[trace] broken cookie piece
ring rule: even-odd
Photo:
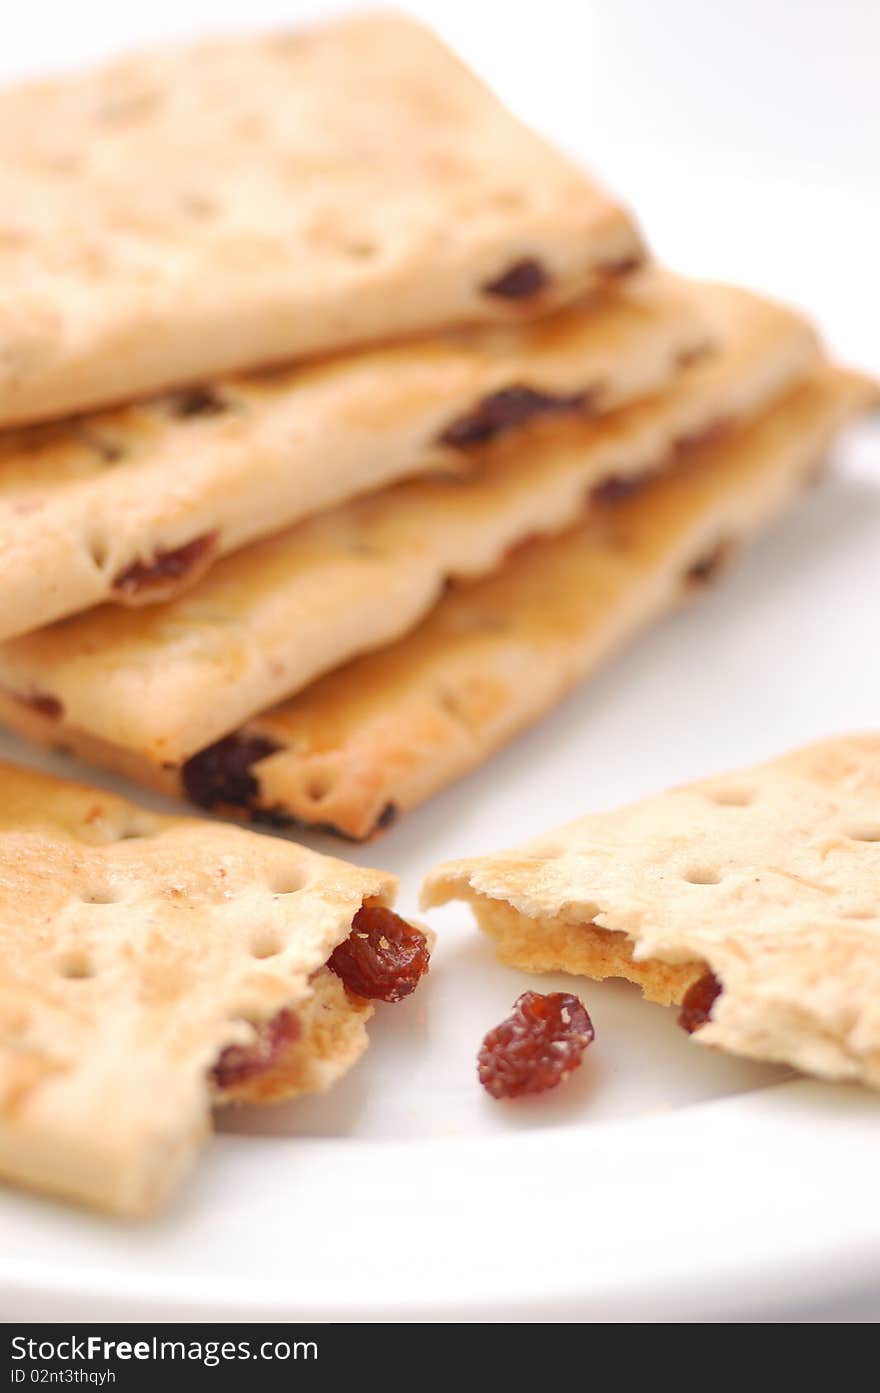
[[[680,1024],[699,1042],[755,1059],[782,1062],[822,1078],[859,1081],[880,1088],[880,734],[830,739],[754,768],[692,783],[610,813],[592,815],[505,853],[448,863],[429,874],[422,895],[426,907],[459,898],[471,904],[481,927],[496,939],[502,961],[531,972],[565,971],[598,979],[613,976],[635,981],[649,1000],[681,1006]]]
[[[372,1000],[396,1001],[411,992],[429,966],[426,936],[392,912],[395,877],[319,855],[292,843],[192,819],[160,817],[104,792],[3,764],[0,775],[0,1177],[123,1214],[140,1215],[156,1208],[190,1166],[210,1127],[211,1107],[227,1103],[279,1101],[329,1087],[363,1053]],[[354,980],[339,967],[345,944],[362,932],[382,963]]]

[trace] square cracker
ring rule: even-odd
[[[143,52],[92,72],[14,87],[0,94],[0,424],[44,419],[206,377],[391,336],[541,312],[634,267],[643,257],[641,239],[629,216],[565,158],[513,118],[475,76],[423,27],[399,15],[355,18],[298,33],[216,40]]]
[[[740,430],[691,451],[685,460],[617,501],[595,506],[577,526],[558,537],[525,543],[490,578],[453,587],[417,629],[393,645],[342,666],[189,761],[183,772],[161,770],[123,749],[96,741],[0,691],[0,719],[34,740],[57,745],[146,783],[223,811],[279,823],[314,825],[363,840],[476,765],[543,713],[660,614],[701,594],[738,548],[786,507],[812,477],[834,431],[875,393],[871,385],[859,377],[828,371],[799,386]]]
[[[350,999],[325,964],[363,903],[391,903],[396,889],[395,878],[319,855],[295,844],[204,821],[156,816],[100,790],[64,782],[4,764],[0,775],[0,1176],[119,1212],[137,1214],[155,1207],[189,1166],[209,1127],[211,1104],[242,1098],[288,1097],[328,1085],[363,1051],[369,1005]],[[252,1042],[256,1026],[291,1008],[298,1016],[302,1034],[271,1070],[218,1094],[209,1072],[226,1046]]]
[[[314,518],[223,560],[198,584],[175,600],[129,612],[109,605],[0,645],[0,686],[101,740],[131,750],[155,764],[179,764],[256,714],[361,652],[381,647],[415,627],[439,599],[448,578],[473,578],[497,568],[508,550],[529,535],[558,533],[581,517],[585,496],[600,484],[625,481],[664,467],[676,446],[722,423],[746,417],[820,362],[813,333],[800,317],[744,292],[716,286],[711,302],[723,347],[719,353],[692,366],[665,394],[606,416],[533,431],[486,454],[479,471],[464,481],[445,478],[407,482]]]
[[[709,969],[722,989],[694,1039],[754,1058],[788,1063],[809,1074],[880,1085],[880,735],[833,738],[750,769],[704,779],[609,813],[592,815],[500,855],[451,862],[428,875],[422,896],[426,905],[462,898],[471,904],[482,927],[497,938],[503,960],[529,971],[563,970],[598,978],[617,976],[636,981],[650,1000],[675,1003]]]
[[[524,324],[478,329],[345,355],[259,377],[226,380],[71,421],[6,433],[0,439],[0,640],[30,631],[108,600],[137,605],[168,599],[194,583],[217,558],[311,515],[404,477],[435,471],[467,472],[489,440],[520,429],[529,415],[589,415],[607,412],[660,389],[711,340],[712,330],[701,310],[702,288],[654,271],[625,291]]]

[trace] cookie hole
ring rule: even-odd
[[[335,775],[328,771],[319,771],[309,776],[305,789],[306,797],[311,801],[317,803],[327,798],[334,788],[336,780]]]
[[[109,548],[103,539],[96,537],[91,537],[86,543],[88,554],[97,571],[102,573],[106,570],[109,557]]]
[[[92,114],[95,121],[100,123],[117,124],[139,123],[159,109],[161,105],[161,97],[159,92],[145,90],[141,91],[126,91],[117,97],[111,96],[94,109]]]
[[[709,341],[698,343],[676,353],[673,359],[673,367],[685,369],[703,360],[713,352],[713,344]]]
[[[353,555],[369,559],[383,559],[385,555],[384,549],[375,543],[364,539],[352,539],[348,544],[348,551]]]
[[[373,258],[379,254],[379,248],[377,244],[366,239],[360,239],[347,242],[344,247],[345,254],[353,259],[367,260]]]
[[[644,255],[640,253],[634,253],[626,256],[600,262],[596,267],[596,271],[601,277],[613,280],[630,275],[641,269],[645,261]]]
[[[301,874],[294,871],[281,872],[273,878],[270,887],[273,894],[277,896],[292,895],[297,893],[305,887],[305,877]]]
[[[850,840],[871,843],[880,842],[880,824],[874,825],[865,825],[849,829],[846,834]]]
[[[154,835],[158,829],[154,826],[146,822],[131,822],[122,826],[116,831],[115,840],[122,841],[141,839]]]
[[[0,227],[0,250],[9,249],[14,250],[27,245],[29,239],[27,233],[23,230],[12,227]]]
[[[59,964],[58,970],[61,977],[68,980],[80,980],[95,977],[95,969],[94,964],[88,954],[83,951],[74,951],[65,956]]]
[[[43,167],[47,170],[55,173],[68,175],[77,173],[82,167],[82,161],[72,152],[60,152],[47,157]]]
[[[102,813],[100,817],[87,818],[78,830],[78,835],[81,840],[91,845],[105,846],[124,841],[153,836],[158,829],[147,824],[127,823],[119,824],[106,820]],[[92,898],[91,894],[83,897],[85,903],[110,903],[119,898],[108,891],[98,891],[100,898]]]
[[[181,197],[180,206],[185,214],[197,220],[209,220],[215,218],[221,210],[217,201],[199,192],[187,192]]]
[[[87,904],[102,905],[117,903],[121,897],[111,888],[106,886],[97,886],[92,888],[82,895],[82,902]]]
[[[284,944],[281,938],[277,934],[265,933],[257,936],[251,944],[251,953],[254,958],[260,960],[268,959],[276,956],[282,952]]]
[[[528,200],[519,190],[502,190],[493,196],[492,203],[496,208],[510,211],[522,209],[527,206]]]
[[[720,806],[744,807],[749,806],[754,802],[755,795],[752,791],[741,788],[727,787],[713,790],[707,795],[709,800]]]
[[[684,874],[683,878],[688,883],[695,885],[714,885],[720,883],[721,876],[715,869],[705,866],[695,866],[689,868]]]
[[[470,730],[470,726],[462,709],[459,695],[453,691],[444,691],[437,694],[437,705],[443,711],[454,721],[460,725],[466,730]]]

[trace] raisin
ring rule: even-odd
[[[678,437],[673,443],[669,456],[674,460],[689,456],[691,452],[717,443],[722,440],[730,433],[732,426],[730,418],[720,417],[699,428]]]
[[[688,568],[685,578],[688,583],[697,586],[708,585],[717,579],[731,561],[734,550],[734,545],[732,541],[726,540],[720,542],[709,552]]]
[[[722,991],[722,985],[711,971],[707,971],[689,987],[684,996],[678,1018],[678,1024],[689,1034],[694,1032],[707,1023],[711,1018],[712,1009],[715,1001]]]
[[[543,994],[529,991],[522,994],[515,1003],[512,1014],[487,1034],[478,1055],[478,1078],[485,1089],[496,1099],[511,1098],[545,1091],[556,1086],[580,1065],[585,1050],[594,1038],[594,1029],[586,1009],[576,996],[563,993]]]
[[[465,450],[488,443],[507,431],[523,425],[533,417],[582,410],[588,403],[588,393],[555,396],[523,385],[513,385],[482,398],[473,411],[458,418],[445,429],[439,438],[441,444],[460,450]]]
[[[549,276],[541,262],[535,258],[524,258],[510,266],[508,270],[494,280],[483,284],[482,289],[484,293],[502,298],[513,300],[525,299],[537,294],[549,283]]]
[[[126,456],[127,451],[126,447],[121,441],[113,440],[95,431],[81,429],[79,433],[81,441],[98,456],[103,463],[110,464],[117,463]]]
[[[348,990],[361,997],[394,1003],[401,1000],[415,990],[421,977],[428,971],[430,957],[426,936],[387,908],[379,906],[363,906],[355,916],[349,937],[335,949],[327,964],[339,976]]]
[[[20,704],[33,710],[42,717],[53,720],[61,720],[65,713],[63,703],[56,697],[51,694],[35,691],[28,695],[13,694]]]
[[[637,473],[629,476],[610,475],[595,485],[590,492],[590,500],[598,504],[612,504],[631,497],[644,487],[648,477],[647,473]]]
[[[388,829],[396,823],[400,812],[394,802],[389,801],[383,808],[376,821],[374,831],[383,831]]]
[[[275,1064],[287,1047],[299,1038],[301,1031],[300,1024],[295,1014],[288,1010],[281,1010],[268,1021],[256,1026],[256,1038],[250,1045],[229,1045],[221,1053],[211,1072],[214,1083],[221,1089],[232,1087],[251,1078]]]
[[[255,807],[250,808],[250,820],[256,824],[282,830],[287,830],[294,826],[311,827],[312,824],[301,823],[278,804],[267,808]],[[252,777],[252,783],[257,784],[257,779]],[[257,786],[255,793],[259,791]]]
[[[199,537],[186,544],[174,549],[156,551],[150,561],[137,560],[117,575],[113,582],[113,589],[129,601],[147,592],[154,591],[163,593],[170,587],[177,588],[181,581],[191,582],[201,575],[216,548],[218,534],[210,533]]]
[[[237,732],[224,738],[193,756],[183,765],[181,777],[185,791],[192,802],[199,806],[210,809],[223,804],[246,807],[259,795],[259,781],[250,771],[252,765],[277,751],[280,746],[266,737]]]
[[[230,404],[217,390],[209,387],[195,387],[169,394],[166,400],[170,413],[180,419],[219,415],[229,410]]]

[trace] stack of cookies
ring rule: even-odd
[[[436,39],[407,19],[361,17],[309,32],[156,51],[88,75],[14,89],[0,96],[0,327],[0,718],[32,740],[62,747],[217,812],[368,837],[512,738],[649,621],[713,581],[743,541],[782,511],[812,477],[835,431],[873,395],[865,380],[831,366],[802,318],[740,289],[689,283],[652,264],[633,220],[577,168],[516,121]]]

